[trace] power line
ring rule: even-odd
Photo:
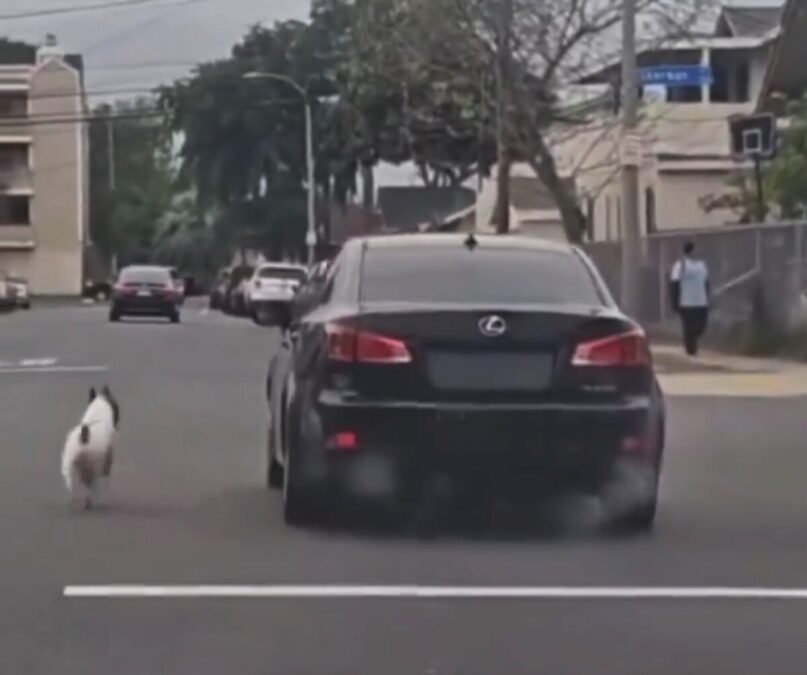
[[[82,12],[93,11],[106,10],[145,5],[156,4],[162,5],[167,4],[171,5],[176,4],[189,4],[205,1],[203,0],[159,0],[113,0],[98,3],[69,6],[54,7],[46,9],[12,13],[8,14],[0,14],[0,20],[14,20],[59,15]]]
[[[139,110],[127,111],[113,111],[109,113],[89,112],[85,114],[77,113],[50,113],[21,116],[0,117],[0,134],[4,128],[17,130],[36,126],[76,124],[122,120],[128,120],[170,118],[171,112],[155,108],[144,108]],[[263,111],[273,107],[281,107],[296,108],[299,104],[299,100],[283,99],[251,103],[240,107],[240,111]],[[197,107],[192,109],[193,114],[201,114],[215,112],[214,108],[201,108]]]
[[[208,0],[178,0],[167,5],[155,15],[150,17],[123,30],[106,37],[82,49],[81,53],[85,56],[103,46],[113,42],[120,43],[122,40],[130,38],[145,31],[151,26],[162,21],[178,9],[184,6],[210,1]]]
[[[7,119],[0,119],[0,131],[4,129],[47,125],[74,124],[89,122],[100,122],[121,120],[154,119],[165,117],[169,114],[164,111],[154,109],[152,110],[147,109],[139,111],[96,115],[75,115],[67,114],[61,115],[57,114],[49,115],[20,117],[12,120]]]
[[[129,63],[122,63],[85,67],[85,71],[112,71],[129,70],[148,69],[194,67],[200,65],[199,62],[186,61],[182,62],[177,62],[151,62]]]

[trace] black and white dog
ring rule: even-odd
[[[94,388],[90,390],[90,402],[78,426],[71,430],[67,437],[62,455],[61,472],[67,488],[73,499],[81,499],[85,509],[91,509],[98,492],[102,479],[110,479],[113,462],[113,449],[120,420],[120,408],[109,387],[104,386],[99,395]]]

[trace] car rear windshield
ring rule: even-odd
[[[538,303],[601,306],[604,300],[592,275],[581,260],[573,252],[479,247],[472,251],[460,246],[456,248],[436,247],[369,248],[365,256],[362,284],[362,300],[369,302],[411,302],[461,304],[525,304]]]
[[[306,277],[306,271],[302,269],[275,267],[260,268],[258,276],[263,279],[273,279],[292,280],[303,281]]]
[[[120,277],[120,282],[123,283],[163,284],[167,284],[171,282],[171,277],[168,271],[164,269],[154,268],[132,268],[122,270]]]

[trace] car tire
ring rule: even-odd
[[[297,482],[293,470],[294,462],[288,456],[283,476],[283,511],[284,521],[290,526],[304,526],[313,522],[316,516],[315,501],[312,491],[306,489]]]
[[[121,318],[121,314],[117,311],[112,311],[110,312],[109,317],[109,321],[114,323],[119,322]]]
[[[663,420],[658,426],[657,436],[656,461],[654,468],[652,491],[645,500],[637,504],[629,511],[618,519],[615,524],[618,531],[629,535],[644,535],[651,534],[654,528],[658,507],[658,501],[665,433]]]
[[[271,326],[274,324],[273,317],[274,319],[274,312],[271,307],[260,306],[252,309],[251,314],[256,325],[264,327]]]
[[[169,315],[170,322],[174,324],[178,324],[181,322],[181,318],[179,312],[175,312]]]
[[[283,489],[284,477],[284,470],[281,464],[277,461],[274,441],[275,433],[272,423],[270,423],[267,434],[267,440],[266,455],[267,459],[266,466],[266,487],[274,490]]]
[[[300,482],[295,468],[297,458],[296,453],[287,447],[282,487],[283,493],[283,515],[285,523],[291,526],[304,526],[314,523],[317,519],[321,512],[322,504],[319,491]]]
[[[621,518],[617,524],[617,528],[619,532],[629,535],[647,535],[651,534],[654,528],[657,511],[657,496],[654,495],[652,500],[636,507],[630,512]]]
[[[284,478],[284,470],[277,460],[274,456],[270,456],[269,461],[267,475],[267,487],[274,490],[279,490],[283,488]]]

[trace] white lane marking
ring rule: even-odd
[[[54,366],[57,362],[57,358],[39,358],[35,359],[25,359],[20,361],[18,365],[23,368],[44,367],[49,367]]]
[[[107,371],[107,367],[103,366],[54,366],[52,367],[0,367],[0,375],[17,374],[51,374],[74,373],[82,373],[103,372]]]
[[[601,599],[628,600],[807,600],[807,588],[701,587],[506,587],[484,586],[372,586],[330,585],[68,585],[63,588],[63,597],[78,598],[118,598],[127,599],[150,598],[177,599],[254,598],[287,599],[479,599],[506,600],[529,599],[540,600],[597,600]]]

